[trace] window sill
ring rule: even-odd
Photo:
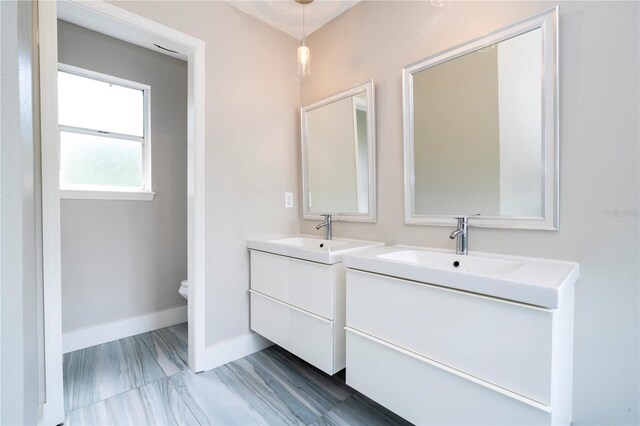
[[[59,191],[60,199],[75,199],[98,200],[118,200],[141,201],[149,201],[153,200],[156,194],[155,192],[141,191],[117,191],[71,190],[61,190]]]

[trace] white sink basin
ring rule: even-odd
[[[522,262],[503,260],[485,257],[480,257],[471,255],[461,256],[451,253],[434,252],[421,250],[401,250],[379,255],[380,258],[417,264],[433,268],[486,275],[502,275],[511,273],[524,265]]]
[[[309,248],[321,248],[332,249],[350,244],[346,242],[334,240],[325,240],[316,238],[302,237],[292,237],[290,238],[286,238],[270,240],[273,244],[281,244],[294,246],[298,247]]]
[[[341,262],[345,254],[351,253],[357,250],[382,246],[384,243],[344,239],[325,240],[319,237],[302,235],[300,236],[280,237],[261,239],[249,239],[247,243],[248,248],[252,250],[257,250],[321,263],[330,264]]]
[[[579,264],[571,262],[534,258],[498,255],[475,252],[471,252],[467,255],[456,255],[454,251],[447,250],[401,246],[368,249],[345,256],[343,260],[345,267],[431,284],[507,299],[529,304],[551,308],[558,307],[563,294],[577,282],[579,274]]]

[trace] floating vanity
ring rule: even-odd
[[[482,254],[457,255],[452,251],[396,246],[370,249],[346,256],[344,262],[347,272],[347,383],[406,419],[417,424],[569,424],[571,417],[571,392],[574,286],[578,278],[578,264],[542,259]]]
[[[571,424],[573,314],[574,286],[579,276],[577,263],[473,253],[459,256],[453,252],[406,247],[372,249],[346,257],[347,281],[347,383],[415,424]],[[457,238],[457,253],[467,253],[469,227],[559,231],[558,84],[558,8],[553,8],[403,67],[403,118],[405,174],[405,223],[412,225],[458,226],[449,238]]]
[[[346,240],[327,240],[304,236],[248,240],[251,258],[251,329],[329,374],[333,374],[345,368],[345,271],[342,262],[344,255],[363,249],[383,245],[379,243]]]

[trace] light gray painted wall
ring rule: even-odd
[[[157,194],[153,201],[75,200],[61,200],[62,280],[62,328],[64,332],[160,311],[183,305],[187,302],[177,293],[180,282],[187,278],[187,64],[183,61],[111,38],[59,20],[58,30],[59,62],[150,85],[152,172],[152,188]]]
[[[0,161],[0,282],[0,424],[6,425],[21,424],[36,424],[38,411],[38,374],[43,375],[39,368],[38,313],[41,306],[38,302],[39,289],[37,229],[39,192],[36,182],[38,163],[38,145],[35,126],[38,118],[34,114],[34,82],[37,78],[34,42],[34,3],[28,2],[2,1],[0,5],[1,38],[0,83],[1,92]]]
[[[284,192],[294,192],[297,201],[300,168],[299,143],[299,81],[296,74],[296,56],[298,41],[223,2],[174,1],[160,2],[137,2],[115,1],[114,5],[205,41],[206,45],[206,178],[206,343],[210,345],[249,333],[249,258],[245,243],[248,237],[296,233],[298,225],[297,209],[284,209]]]
[[[639,310],[640,234],[638,214],[639,202],[639,70],[640,34],[638,2],[573,2],[560,2],[560,195],[561,223],[559,232],[512,230],[470,229],[470,248],[475,250],[578,261],[581,266],[581,279],[576,288],[574,354],[574,424],[639,424],[639,347],[640,325]],[[378,164],[378,224],[335,223],[334,236],[426,246],[453,248],[453,242],[447,237],[452,228],[405,225],[403,221],[403,183],[401,67],[553,6],[555,2],[450,2],[439,8],[428,2],[364,2],[360,3],[307,38],[313,57],[313,73],[302,82],[301,104],[339,91],[370,78],[376,81]],[[315,222],[302,220],[302,232],[316,234]]]

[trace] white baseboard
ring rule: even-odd
[[[123,320],[107,323],[63,333],[62,338],[62,347],[63,353],[66,353],[104,343],[135,335],[170,326],[182,323],[187,321],[187,305],[182,306],[161,311],[129,318]]]
[[[272,342],[253,332],[210,346],[206,347],[205,364],[205,369],[208,370],[249,355],[273,345]]]

